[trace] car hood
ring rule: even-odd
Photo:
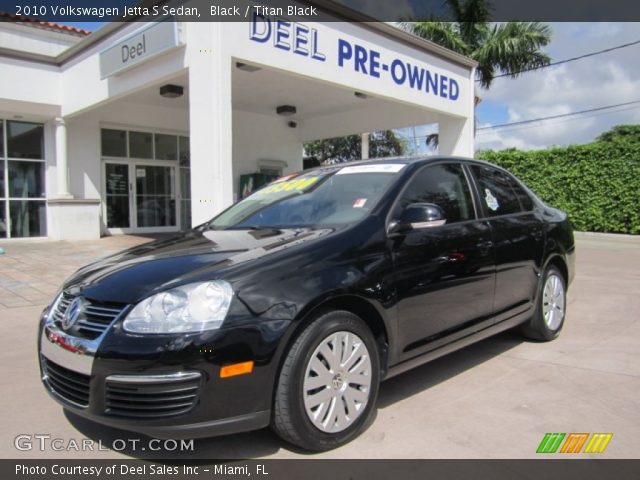
[[[262,258],[267,255],[317,239],[333,231],[326,229],[254,229],[250,230],[195,230],[176,236],[141,245],[110,256],[81,268],[65,282],[63,289],[73,295],[82,295],[95,301],[130,304],[136,303],[157,291],[186,283],[192,278],[196,281],[205,278],[218,278],[216,272]]]

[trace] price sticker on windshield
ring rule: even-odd
[[[395,164],[383,164],[363,165],[359,165],[351,166],[343,168],[336,173],[336,175],[352,174],[361,173],[397,173],[406,165],[401,163]]]
[[[259,194],[268,194],[284,192],[302,192],[306,190],[316,183],[320,177],[318,176],[306,176],[302,177],[295,177],[291,179],[277,181],[266,187],[258,191]]]

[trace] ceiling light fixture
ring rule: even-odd
[[[289,105],[280,105],[282,106],[277,106],[276,111],[278,115],[285,116],[291,116],[297,113],[297,110],[295,106]]]
[[[184,92],[184,87],[177,85],[167,84],[160,87],[160,95],[166,98],[176,98],[182,96]]]
[[[261,68],[256,66],[251,65],[241,62],[236,62],[236,68],[243,71],[250,72],[255,72],[261,70]]]

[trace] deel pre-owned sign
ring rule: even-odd
[[[378,49],[362,41],[358,41],[337,35],[337,47],[328,47],[337,53],[337,65],[341,71],[349,70],[358,74],[385,81],[391,86],[406,88],[453,102],[459,100],[460,88],[458,81],[444,71],[402,56],[384,54]],[[277,49],[322,62],[327,61],[327,42],[322,42],[321,34],[317,28],[313,28],[305,24],[254,12],[250,26],[249,39],[255,42],[270,45]]]

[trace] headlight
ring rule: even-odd
[[[134,333],[181,333],[198,332],[220,328],[227,314],[233,294],[232,286],[227,282],[219,280],[209,282],[189,284],[156,294],[138,303],[127,316],[123,324],[124,330]]]

